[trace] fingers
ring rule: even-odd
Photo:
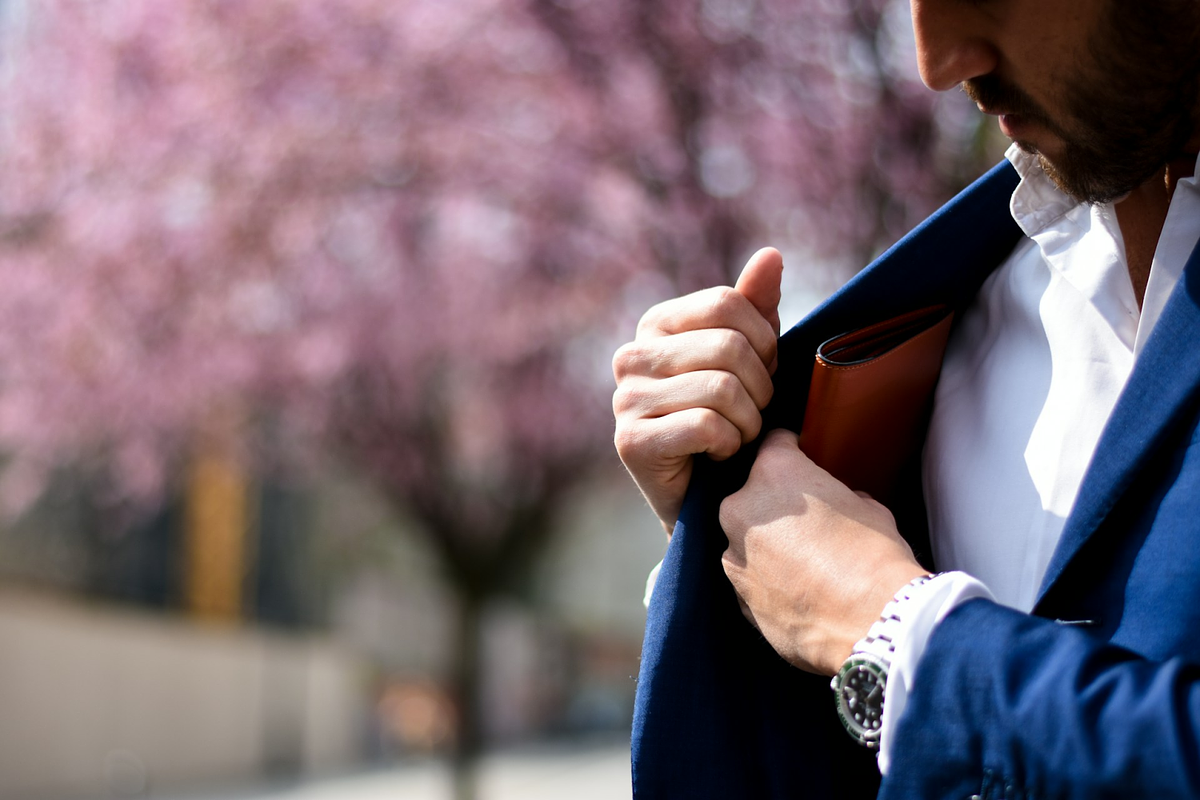
[[[769,247],[761,249],[751,257],[744,268],[735,285],[735,289],[751,303],[764,319],[771,324],[776,335],[780,332],[780,321],[778,309],[781,298],[781,283],[783,267],[783,259],[779,251]]]
[[[727,329],[737,332],[744,337],[759,360],[765,365],[773,364],[776,356],[777,344],[776,326],[766,319],[748,299],[732,287],[715,287],[662,303],[650,309],[643,317],[638,326],[637,340],[708,329]]]
[[[728,530],[745,524],[743,517],[756,511],[758,505],[769,502],[776,496],[786,493],[794,499],[803,498],[810,509],[827,508],[842,517],[851,519],[874,531],[885,533],[890,538],[900,540],[891,510],[865,492],[852,490],[809,458],[799,447],[799,435],[786,429],[773,429],[765,435],[746,483],[739,491],[726,498],[722,505],[722,513],[728,517]]]
[[[760,355],[744,334],[729,327],[686,330],[676,334],[645,336],[619,349],[612,362],[617,385],[612,405],[617,419],[616,443],[619,455],[638,479],[637,468],[643,464],[661,465],[673,459],[703,452],[719,460],[732,456],[742,444],[753,440],[761,430],[761,412],[774,393],[770,377]],[[739,304],[761,324],[766,324],[743,298]]]
[[[664,379],[633,379],[624,381],[614,395],[614,412],[620,421],[652,421],[670,424],[688,424],[689,430],[682,432],[698,448],[689,452],[707,452],[720,456],[733,455],[724,448],[730,433],[717,423],[722,420],[734,428],[737,435],[735,446],[753,440],[761,430],[761,416],[756,402],[738,377],[728,372],[715,370],[692,371]],[[710,420],[708,414],[701,413],[683,417],[678,414],[691,410],[714,413],[720,420]],[[713,442],[704,441],[700,436],[712,434]]]
[[[623,462],[668,530],[673,526],[690,473],[693,454],[706,453],[717,459],[727,458],[761,432],[761,413],[774,393],[770,377],[776,367],[782,256],[769,247],[756,253],[748,262],[735,287],[715,287],[658,304],[641,317],[635,340],[619,349],[612,360],[617,387],[612,401],[617,424],[614,439]]]
[[[656,337],[627,344],[617,351],[613,361],[614,374],[619,386],[630,377],[667,379],[693,372],[706,371],[721,371],[734,376],[743,386],[757,408],[763,409],[772,396],[773,390],[770,375],[748,340],[739,332],[726,328],[689,331],[666,337]]]
[[[700,407],[693,407],[655,418],[640,418],[618,428],[615,438],[615,445],[626,466],[632,469],[644,465],[654,469],[658,464],[669,465],[676,459],[698,453],[706,453],[718,460],[729,458],[737,452],[743,442],[743,432],[723,415],[711,409]]]
[[[644,418],[632,413],[618,414],[614,440],[618,454],[669,535],[675,524],[691,475],[694,454],[707,453],[716,460],[722,460],[735,454],[742,444],[742,432],[724,416],[708,407],[692,407],[654,418]]]

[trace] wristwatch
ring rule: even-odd
[[[901,603],[910,599],[913,589],[933,579],[934,575],[924,575],[915,579],[900,589],[884,608],[879,619],[873,624],[865,637],[857,642],[851,654],[830,682],[835,694],[839,718],[851,737],[861,744],[871,749],[878,749],[886,691],[887,675],[892,662],[895,635],[901,624]]]

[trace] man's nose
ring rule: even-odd
[[[996,68],[999,57],[996,48],[987,36],[986,21],[970,3],[959,0],[911,0],[911,6],[920,74],[923,81],[930,89],[941,91],[953,88],[964,81],[990,73]]]

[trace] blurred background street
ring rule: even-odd
[[[454,704],[437,678],[446,653],[445,601],[425,559],[390,531],[384,542],[401,548],[384,562],[379,551],[331,601],[330,618],[321,628],[290,630],[277,626],[201,624],[126,603],[81,599],[12,579],[0,594],[0,702],[7,711],[0,721],[0,797],[126,798],[357,797],[451,798],[451,771],[442,756],[454,735]],[[481,697],[487,744],[479,770],[479,797],[624,796],[629,790],[629,727],[642,619],[641,595],[647,566],[659,557],[662,544],[621,481],[606,491],[592,487],[531,586],[556,612],[538,616],[514,601],[495,603],[486,616]],[[332,507],[366,515],[367,499],[349,500],[330,487]],[[36,525],[38,550],[56,531],[44,521]],[[351,520],[342,520],[335,529],[351,534]],[[20,529],[8,533],[8,541],[19,541]]]
[[[479,799],[484,800],[627,800],[631,797],[629,753],[627,745],[586,742],[572,746],[554,745],[484,756],[479,766]],[[257,790],[179,796],[178,800],[440,800],[451,795],[451,777],[444,765],[430,762],[283,786],[264,787]]]

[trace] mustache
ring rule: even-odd
[[[991,112],[1019,115],[1046,124],[1050,123],[1048,116],[1042,108],[1026,93],[1018,87],[1009,83],[995,75],[987,74],[962,82],[962,89],[973,102]]]

